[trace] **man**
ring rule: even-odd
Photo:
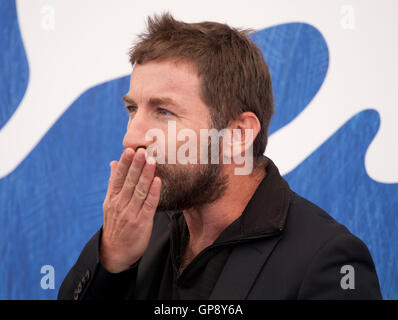
[[[373,261],[365,244],[318,207],[294,193],[271,160],[263,156],[267,141],[267,131],[273,111],[273,100],[270,74],[260,51],[247,36],[247,32],[218,23],[208,22],[190,24],[174,20],[168,13],[148,20],[148,29],[129,53],[133,68],[129,91],[124,98],[130,117],[123,143],[125,149],[119,161],[112,161],[108,190],[103,205],[104,225],[86,245],[74,267],[70,271],[61,286],[58,298],[63,299],[345,299],[380,299],[381,295]],[[212,153],[215,142],[208,136],[192,149],[193,141],[183,144],[180,134],[188,131],[198,138],[205,129],[238,131],[240,135],[221,136],[216,155],[226,161],[214,162]],[[236,161],[243,153],[250,169],[244,174],[236,174],[243,162]],[[191,161],[173,161],[173,152],[185,159],[187,150]],[[148,135],[153,128],[166,135],[162,142],[161,135]],[[165,163],[160,162],[160,155],[164,155]]]

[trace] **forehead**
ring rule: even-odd
[[[145,100],[153,96],[166,96],[176,100],[195,99],[199,99],[200,81],[195,65],[193,63],[182,61],[164,60],[166,61],[152,61],[141,64],[135,64],[131,76],[129,95],[138,102]]]

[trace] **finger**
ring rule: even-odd
[[[142,208],[138,216],[138,219],[153,219],[153,217],[156,211],[159,202],[161,189],[161,180],[159,177],[155,177],[153,180],[149,190],[148,195],[145,200],[143,204]]]
[[[134,150],[130,148],[127,148],[122,154],[116,170],[111,182],[110,183],[110,195],[117,194],[121,191],[131,164],[134,157]]]
[[[110,192],[111,188],[111,184],[114,178],[117,166],[118,166],[118,162],[116,161],[111,161],[110,164],[110,176],[108,181],[108,185],[107,192],[105,198],[106,201],[109,197]]]
[[[115,175],[117,169],[118,163],[118,161],[111,161],[110,164],[110,171],[111,171],[109,180],[108,185],[108,187],[104,202],[103,203],[103,224],[104,226],[107,225],[108,218],[109,212],[107,209],[108,208],[108,204],[110,200],[110,188],[111,182]]]
[[[153,157],[148,157],[147,161],[137,184],[134,191],[133,195],[129,204],[131,212],[134,214],[138,214],[142,207],[146,198],[147,198],[149,190],[153,181],[155,172],[156,163]]]
[[[128,171],[122,188],[119,194],[119,202],[122,207],[126,206],[130,201],[140,177],[142,171],[146,161],[145,159],[146,155],[145,149],[139,148],[137,151]]]

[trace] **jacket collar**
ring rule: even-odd
[[[234,242],[241,240],[249,240],[253,238],[258,238],[272,234],[278,233],[284,229],[290,200],[290,189],[288,184],[280,174],[278,169],[272,161],[268,158],[264,157],[266,174],[264,178],[259,185],[246,207],[241,216],[223,231],[215,243]]]

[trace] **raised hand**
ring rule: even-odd
[[[103,205],[103,217],[104,219],[100,250],[101,259],[105,268],[110,272],[117,273],[127,269],[141,257],[146,249],[152,232],[153,222],[153,218],[159,201],[161,186],[161,181],[159,177],[154,177],[156,162],[153,157],[147,157],[145,149],[139,148],[136,153],[132,148],[126,148],[119,161],[112,161],[110,165],[111,171],[107,193]]]

